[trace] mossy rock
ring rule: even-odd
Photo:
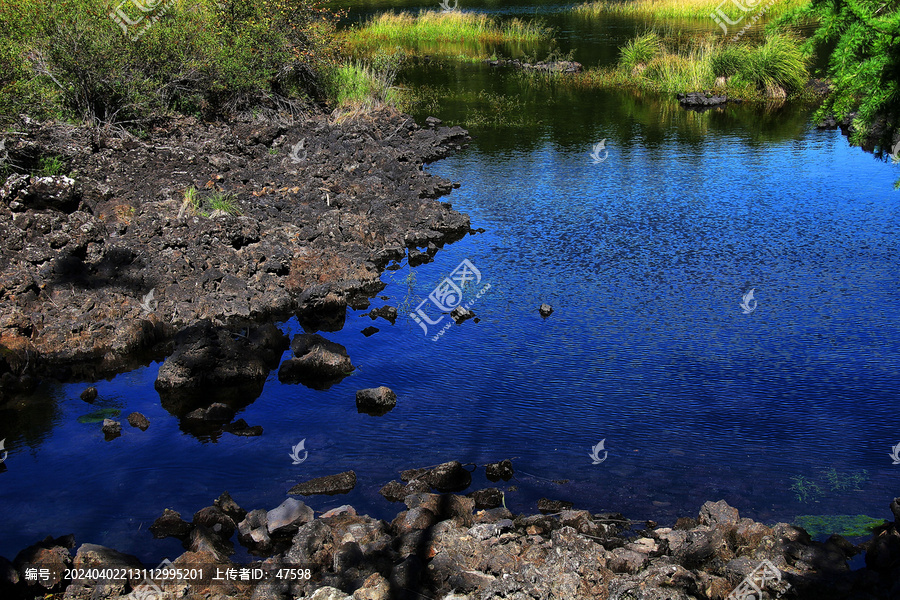
[[[864,515],[802,515],[795,518],[794,525],[801,527],[813,538],[824,535],[838,534],[845,537],[857,537],[870,535],[874,528],[885,523],[884,519],[877,519]]]

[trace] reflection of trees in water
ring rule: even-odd
[[[9,454],[4,465],[0,465],[0,471],[14,459],[14,455],[24,446],[35,449],[48,438],[54,426],[61,421],[61,410],[58,403],[62,396],[61,386],[56,384],[42,384],[32,393],[16,395],[7,399],[0,407],[0,439],[6,439],[5,447]]]

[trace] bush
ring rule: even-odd
[[[74,117],[108,123],[137,121],[164,109],[214,115],[252,103],[299,100],[320,96],[323,91],[318,73],[337,62],[337,48],[333,41],[334,14],[320,7],[317,0],[170,0],[139,22],[150,25],[134,40],[111,19],[108,5],[102,0],[66,0],[58,2],[0,0],[0,59],[13,67],[0,76],[0,109],[7,118],[19,112],[44,113],[56,110]]]

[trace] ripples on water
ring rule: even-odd
[[[102,543],[150,561],[179,552],[177,541],[152,541],[146,527],[168,506],[188,518],[227,489],[244,508],[275,507],[293,483],[353,468],[360,481],[351,495],[307,500],[318,511],[345,503],[387,519],[399,510],[376,493],[402,469],[454,460],[479,464],[512,457],[518,473],[506,502],[515,511],[533,512],[539,496],[570,500],[592,511],[612,510],[664,522],[695,514],[704,500],[726,499],[745,515],[769,522],[791,520],[798,514],[885,514],[900,473],[887,456],[900,437],[894,424],[900,356],[898,280],[898,193],[891,189],[898,168],[848,146],[839,133],[812,129],[804,108],[763,112],[744,106],[698,116],[657,100],[591,92],[549,106],[540,127],[479,131],[469,149],[426,169],[463,185],[448,199],[487,231],[442,249],[434,263],[416,268],[412,295],[406,280],[409,269],[384,274],[389,305],[415,304],[466,257],[492,286],[473,308],[481,321],[455,325],[435,343],[402,316],[395,327],[350,311],[345,329],[325,336],[346,346],[358,371],[326,392],[269,380],[260,398],[237,415],[266,431],[260,438],[198,439],[182,432],[153,389],[157,363],[97,384],[101,396],[93,407],[77,398],[84,385],[42,385],[35,408],[13,414],[1,429],[11,451],[0,480],[4,524],[0,553],[9,557],[38,538],[75,532],[79,542]],[[146,433],[126,426],[123,437],[105,443],[98,424],[79,424],[76,418],[104,406],[145,413],[152,423]],[[354,391],[385,384],[398,394],[398,407],[381,418],[356,413]],[[865,477],[858,490],[832,491],[822,477],[825,469]],[[819,480],[824,494],[800,503],[790,488],[796,476]],[[305,437],[309,459],[292,466],[290,448]],[[603,438],[608,460],[593,466],[587,454]],[[588,152],[604,138],[609,158],[593,165]],[[758,307],[748,316],[737,306],[752,287]],[[544,301],[556,310],[543,320],[536,309]],[[447,106],[440,116],[451,121],[462,107]],[[359,332],[372,323],[382,331],[367,339]],[[479,469],[472,489],[489,484]],[[289,334],[301,331],[295,321],[282,324]]]

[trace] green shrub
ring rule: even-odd
[[[214,116],[258,102],[276,106],[321,96],[323,91],[319,73],[337,62],[337,47],[333,38],[334,14],[320,7],[317,0],[168,0],[152,16],[156,20],[137,40],[125,34],[109,15],[109,6],[104,0],[66,0],[58,2],[0,0],[0,60],[11,67],[0,74],[0,118],[14,116],[19,112],[58,113],[103,123],[126,123],[147,119],[157,112],[171,110]]]

